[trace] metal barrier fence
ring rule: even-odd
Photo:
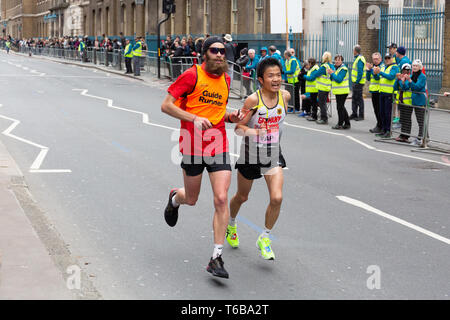
[[[88,47],[83,53],[75,49],[44,47],[30,47],[20,46],[19,52],[25,54],[46,56],[66,60],[75,61],[97,65],[102,65],[106,67],[110,67],[116,70],[125,70],[125,62],[123,50],[118,50],[108,51],[101,48],[96,48]],[[231,79],[230,93],[230,97],[242,99],[245,98],[260,88],[258,80],[254,77],[249,77],[244,75],[244,68],[233,62],[229,61],[229,69],[228,73]],[[185,71],[194,65],[202,62],[199,57],[161,57],[161,75],[169,78],[174,81]],[[153,76],[157,76],[157,52],[153,51],[143,51],[142,57],[140,58],[141,72],[150,74]],[[291,98],[287,106],[294,108],[296,104],[296,100],[299,99],[299,107],[301,104],[301,95],[294,94],[295,86],[284,81],[281,88],[291,92]],[[333,116],[330,101],[327,106],[329,117]]]
[[[428,115],[426,119],[426,124],[425,126],[426,130],[427,138],[420,151],[425,151],[431,153],[445,154],[448,155],[450,154],[450,110],[440,108],[438,103],[434,105],[428,104]],[[433,97],[440,97],[442,102],[442,99],[450,99],[450,97],[446,97],[441,94],[430,94],[429,102]]]
[[[416,106],[396,101],[396,96],[394,93],[393,98],[393,103],[397,103],[400,117],[399,123],[395,122],[394,107],[391,116],[391,137],[377,139],[374,141],[408,145],[414,147],[413,152],[424,152],[450,155],[450,110],[439,108],[439,105],[430,103],[434,97],[440,97],[444,99],[450,99],[450,98],[440,94],[429,94],[426,106]],[[425,94],[421,92],[418,94]]]

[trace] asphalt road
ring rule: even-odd
[[[225,266],[230,274],[230,280],[214,279],[205,269],[212,252],[212,223],[213,207],[212,192],[206,174],[197,206],[181,208],[178,225],[171,229],[165,223],[163,213],[169,190],[182,185],[182,175],[176,155],[179,122],[161,113],[160,105],[165,95],[164,87],[95,70],[0,52],[0,138],[21,168],[33,196],[60,234],[101,295],[107,299],[448,299],[450,292],[450,168],[448,158],[411,152],[409,147],[374,142],[367,130],[373,126],[371,105],[366,106],[368,115],[366,121],[353,124],[352,130],[344,133],[332,131],[330,126],[320,127],[293,116],[288,116],[282,143],[289,170],[285,171],[284,199],[280,218],[273,232],[276,261],[264,261],[256,250],[255,241],[264,224],[264,213],[269,197],[264,181],[256,182],[247,204],[242,208],[238,225],[241,247],[235,250],[225,245],[224,256]],[[229,197],[236,191],[236,174],[234,170]],[[230,107],[239,107],[240,101],[230,102]],[[369,288],[368,283],[379,284],[379,288]]]

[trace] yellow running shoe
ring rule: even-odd
[[[226,237],[227,241],[232,248],[238,248],[239,246],[239,240],[237,232],[237,226],[232,226],[228,225],[226,233]]]
[[[275,260],[275,256],[271,248],[271,240],[267,237],[263,237],[259,236],[257,241],[256,244],[257,248],[260,250],[262,257],[266,260]]]

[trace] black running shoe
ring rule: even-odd
[[[207,271],[213,275],[214,276],[228,279],[229,275],[227,271],[226,271],[224,267],[224,263],[220,255],[215,259],[211,259],[207,267]]]
[[[178,211],[179,207],[174,207],[172,203],[172,197],[176,194],[177,190],[178,189],[174,189],[170,191],[168,204],[167,205],[165,209],[164,215],[166,223],[171,227],[173,227],[176,225],[178,218]]]

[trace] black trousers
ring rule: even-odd
[[[318,97],[319,93],[310,93],[311,105],[311,117],[314,117],[312,118],[317,119],[318,117],[317,113],[318,109]]]
[[[382,123],[380,113],[380,93],[378,92],[371,92],[372,98],[372,102],[375,116],[376,116],[377,123],[376,126],[377,127],[381,129],[382,127]]]
[[[391,130],[392,110],[393,98],[392,94],[384,93],[380,93],[380,115],[382,123],[382,130],[385,132],[390,132]]]
[[[411,134],[412,122],[411,118],[413,110],[414,111],[419,128],[418,138],[423,138],[423,134],[425,122],[425,110],[419,107],[415,107],[406,105],[398,104],[398,108],[400,112],[400,117],[401,129],[402,135],[409,137]]]
[[[311,108],[312,102],[311,98],[307,98],[302,100],[302,111],[309,114],[311,112]]]
[[[128,73],[132,73],[133,72],[132,69],[132,58],[128,57],[125,57],[126,72]]]
[[[327,107],[327,101],[329,94],[329,92],[321,91],[319,90],[318,96],[318,100],[320,111],[320,115],[322,120],[326,121],[328,120]]]
[[[364,85],[354,83],[353,85],[352,98],[352,115],[362,117],[364,117],[364,108],[363,89]]]
[[[295,111],[300,111],[300,82],[296,82],[294,88],[294,101]]]
[[[337,106],[338,118],[338,125],[350,125],[350,122],[348,113],[346,109],[345,104],[348,94],[343,94],[341,95],[336,95]]]

